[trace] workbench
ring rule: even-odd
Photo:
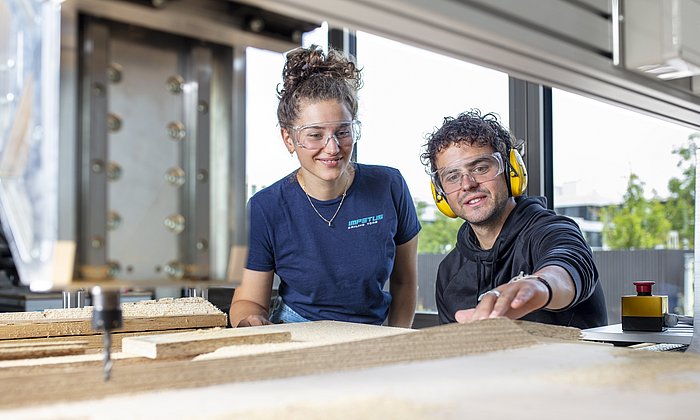
[[[190,359],[140,362],[115,360],[112,381],[103,383],[99,364],[86,364],[78,368],[64,366],[15,372],[14,378],[1,370],[0,418],[38,419],[59,418],[293,418],[418,418],[516,418],[520,419],[577,418],[696,419],[700,410],[700,357],[694,354],[654,352],[572,340],[570,329],[562,331],[504,319],[493,319],[466,325],[455,324],[417,330],[386,329],[389,335],[383,336],[382,327],[322,323],[324,331],[337,331],[334,338],[316,346],[298,341],[277,344],[282,350],[266,350],[261,353],[240,349],[227,353],[226,349]],[[275,331],[299,332],[320,326],[314,323],[254,327]],[[373,337],[353,334],[366,327]],[[17,403],[28,394],[32,403]],[[343,335],[355,337],[344,342]]]

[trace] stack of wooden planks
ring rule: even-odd
[[[102,351],[102,339],[98,332],[91,328],[92,306],[83,308],[53,309],[37,312],[0,313],[0,360],[80,354],[92,351]],[[165,299],[122,303],[123,327],[113,333],[113,350],[120,350],[122,338],[134,335],[153,334],[176,330],[181,331],[201,328],[226,327],[227,316],[204,298],[167,298]]]

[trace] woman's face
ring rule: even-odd
[[[348,125],[352,119],[352,115],[343,104],[335,100],[324,100],[326,101],[308,102],[302,105],[298,120],[294,122],[295,127],[306,127],[302,129],[282,129],[282,135],[287,149],[291,152],[296,151],[303,173],[305,177],[311,176],[323,181],[336,182],[347,171],[354,144],[347,139],[348,130],[353,129]]]

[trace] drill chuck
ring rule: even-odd
[[[92,289],[93,308],[92,329],[100,331],[110,331],[122,327],[122,313],[120,303],[119,291],[104,291],[101,287],[97,286]]]

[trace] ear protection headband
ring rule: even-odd
[[[516,197],[523,195],[527,187],[528,180],[527,171],[521,155],[514,147],[509,150],[509,158],[504,172],[509,190],[511,196]],[[433,198],[439,211],[450,218],[456,218],[457,216],[448,204],[446,197],[440,188],[436,187],[431,180],[431,190]]]

